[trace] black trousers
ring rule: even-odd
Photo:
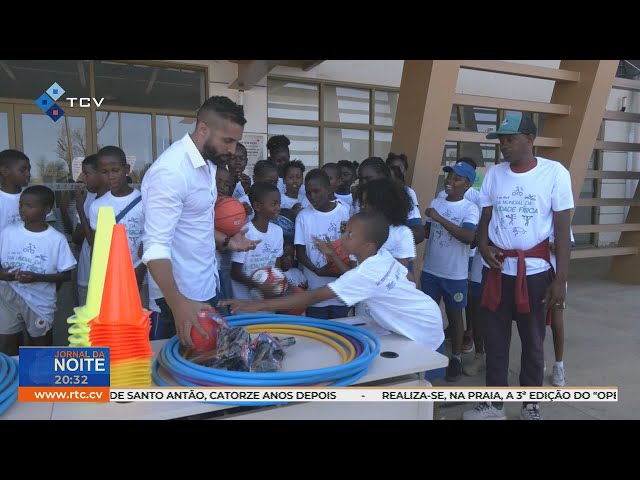
[[[544,341],[546,329],[546,311],[543,301],[546,291],[552,280],[552,273],[550,269],[544,272],[533,275],[527,276],[530,310],[530,314],[518,314],[515,305],[515,276],[502,275],[502,296],[500,304],[495,313],[481,307],[481,313],[486,320],[486,336],[485,340],[486,360],[486,386],[508,386],[509,353],[511,340],[512,324],[515,320],[522,345],[520,377],[520,386],[542,386],[544,374]],[[489,270],[485,267],[483,271],[482,286],[483,290]]]

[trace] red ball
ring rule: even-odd
[[[350,259],[348,254],[342,252],[341,239],[339,239],[332,242],[332,245],[340,259],[344,263],[349,267],[351,267],[352,263]],[[337,274],[341,271],[336,267],[330,257],[327,259],[330,266],[331,271]]]
[[[192,327],[191,332],[191,338],[194,344],[193,351],[196,353],[203,353],[208,352],[216,348],[217,337],[219,328],[219,324],[211,318],[207,316],[199,315],[198,318],[200,324],[208,334],[208,339],[201,335],[196,328]]]
[[[214,221],[215,229],[229,236],[233,236],[241,230],[245,223],[246,219],[246,212],[244,207],[237,199],[230,197],[218,197],[214,210]]]

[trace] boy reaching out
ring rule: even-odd
[[[349,219],[342,237],[342,248],[344,253],[355,255],[358,261],[358,267],[344,273],[340,277],[324,286],[290,296],[252,302],[239,300],[223,300],[219,304],[230,306],[232,313],[239,310],[246,312],[286,310],[303,308],[323,301],[338,298],[350,307],[359,302],[364,303],[363,314],[384,328],[411,339],[434,350],[444,341],[440,309],[431,298],[415,288],[415,284],[407,280],[407,269],[390,255],[387,250],[379,248],[387,241],[389,230],[389,223],[384,216],[378,213],[359,212]]]

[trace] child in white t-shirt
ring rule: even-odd
[[[138,287],[141,288],[147,270],[139,255],[141,249],[144,221],[144,212],[140,191],[130,187],[127,181],[127,177],[130,171],[130,167],[126,160],[125,152],[117,146],[105,146],[97,153],[99,168],[110,190],[98,199],[94,200],[89,209],[90,213],[89,221],[91,229],[94,233],[97,227],[98,212],[100,207],[112,207],[116,218],[116,223],[125,224],[131,257],[136,276]],[[93,238],[89,238],[89,244],[93,246]]]
[[[79,257],[77,273],[78,305],[85,305],[87,296],[91,262],[91,249],[90,242],[93,243],[94,233],[90,225],[90,207],[93,202],[108,192],[109,188],[99,168],[97,155],[93,154],[85,158],[82,163],[82,173],[81,178],[86,188],[82,188],[82,184],[76,190],[76,220],[77,224],[73,236],[74,243],[82,243]]]
[[[388,239],[389,223],[382,214],[361,212],[349,219],[342,237],[342,247],[345,252],[354,255],[357,259],[359,265],[328,284],[295,295],[253,302],[234,300],[224,300],[221,304],[230,306],[232,313],[238,311],[252,312],[265,310],[274,311],[297,309],[334,299],[340,299],[346,305],[364,304],[363,314],[384,328],[411,339],[433,350],[443,343],[444,337],[440,310],[433,300],[419,290],[406,278],[407,269],[392,257],[388,250],[380,248]]]
[[[31,168],[29,159],[24,153],[17,150],[8,149],[0,152],[0,232],[9,225],[18,224],[21,222],[19,211],[19,206],[20,196],[23,188],[27,186],[30,180],[30,170]]]
[[[231,174],[232,178],[232,182],[235,186],[231,196],[238,199],[248,194],[252,181],[248,175],[244,173],[248,162],[247,148],[239,142],[236,145],[235,153],[226,157],[227,163],[227,168]]]
[[[56,284],[71,280],[71,270],[77,264],[65,236],[47,224],[45,218],[53,207],[55,200],[53,192],[45,186],[37,185],[27,188],[22,192],[20,200],[20,216],[24,223],[11,225],[0,232],[0,352],[10,355],[17,355],[24,328],[27,332],[32,346],[52,346],[52,328],[56,306]]]
[[[357,174],[359,163],[355,161],[341,160],[337,162],[337,164],[339,171],[339,182],[335,194],[336,199],[341,202],[350,210],[351,210],[353,203],[352,185],[357,178]]]
[[[285,191],[281,198],[281,209],[291,209],[293,214],[297,215],[301,209],[309,205],[306,195],[301,191],[301,187],[305,181],[303,180],[305,168],[304,164],[298,160],[294,160],[287,163],[283,168]]]
[[[451,382],[460,380],[462,373],[461,351],[463,336],[463,312],[467,303],[469,251],[474,238],[479,219],[479,211],[477,206],[463,197],[475,180],[475,171],[468,163],[458,162],[453,167],[445,166],[442,170],[448,173],[445,183],[446,199],[434,198],[426,212],[427,218],[426,228],[429,237],[421,279],[421,289],[437,303],[443,298],[448,320],[453,333],[452,354],[446,374],[446,379]]]
[[[405,224],[408,212],[413,208],[412,201],[403,185],[399,182],[384,178],[370,181],[362,185],[358,192],[361,211],[382,213],[390,224],[389,238],[381,248],[388,250],[394,258],[407,268],[416,255],[416,251],[413,234]],[[409,280],[413,281],[413,275],[409,273]]]
[[[233,298],[246,299],[251,299],[250,289],[257,289],[264,297],[271,297],[275,295],[274,286],[267,283],[259,284],[252,281],[251,276],[258,269],[268,267],[280,267],[280,259],[283,254],[283,233],[281,227],[272,222],[277,216],[280,210],[280,193],[277,187],[271,183],[256,182],[251,186],[249,195],[255,215],[248,227],[245,237],[253,241],[260,240],[255,249],[245,252],[233,252],[231,256],[231,273]]]
[[[296,256],[309,283],[309,288],[318,288],[327,284],[334,278],[339,275],[333,271],[325,256],[315,243],[317,239],[326,239],[334,241],[340,238],[340,230],[341,224],[349,219],[349,212],[345,206],[337,202],[331,200],[331,196],[328,175],[320,169],[314,169],[307,174],[305,179],[306,195],[311,205],[301,210],[296,219],[294,244],[296,245]],[[349,308],[338,299],[334,298],[315,304],[307,309],[307,317],[326,319],[339,318],[347,316]]]

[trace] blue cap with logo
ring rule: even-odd
[[[525,115],[521,112],[508,112],[504,120],[499,127],[497,131],[491,132],[486,135],[486,139],[496,139],[501,135],[527,134],[537,135],[537,128],[530,115]]]
[[[476,172],[472,166],[465,162],[458,162],[452,166],[447,166],[443,167],[443,171],[448,173],[453,171],[460,176],[466,178],[473,184],[476,178]]]

